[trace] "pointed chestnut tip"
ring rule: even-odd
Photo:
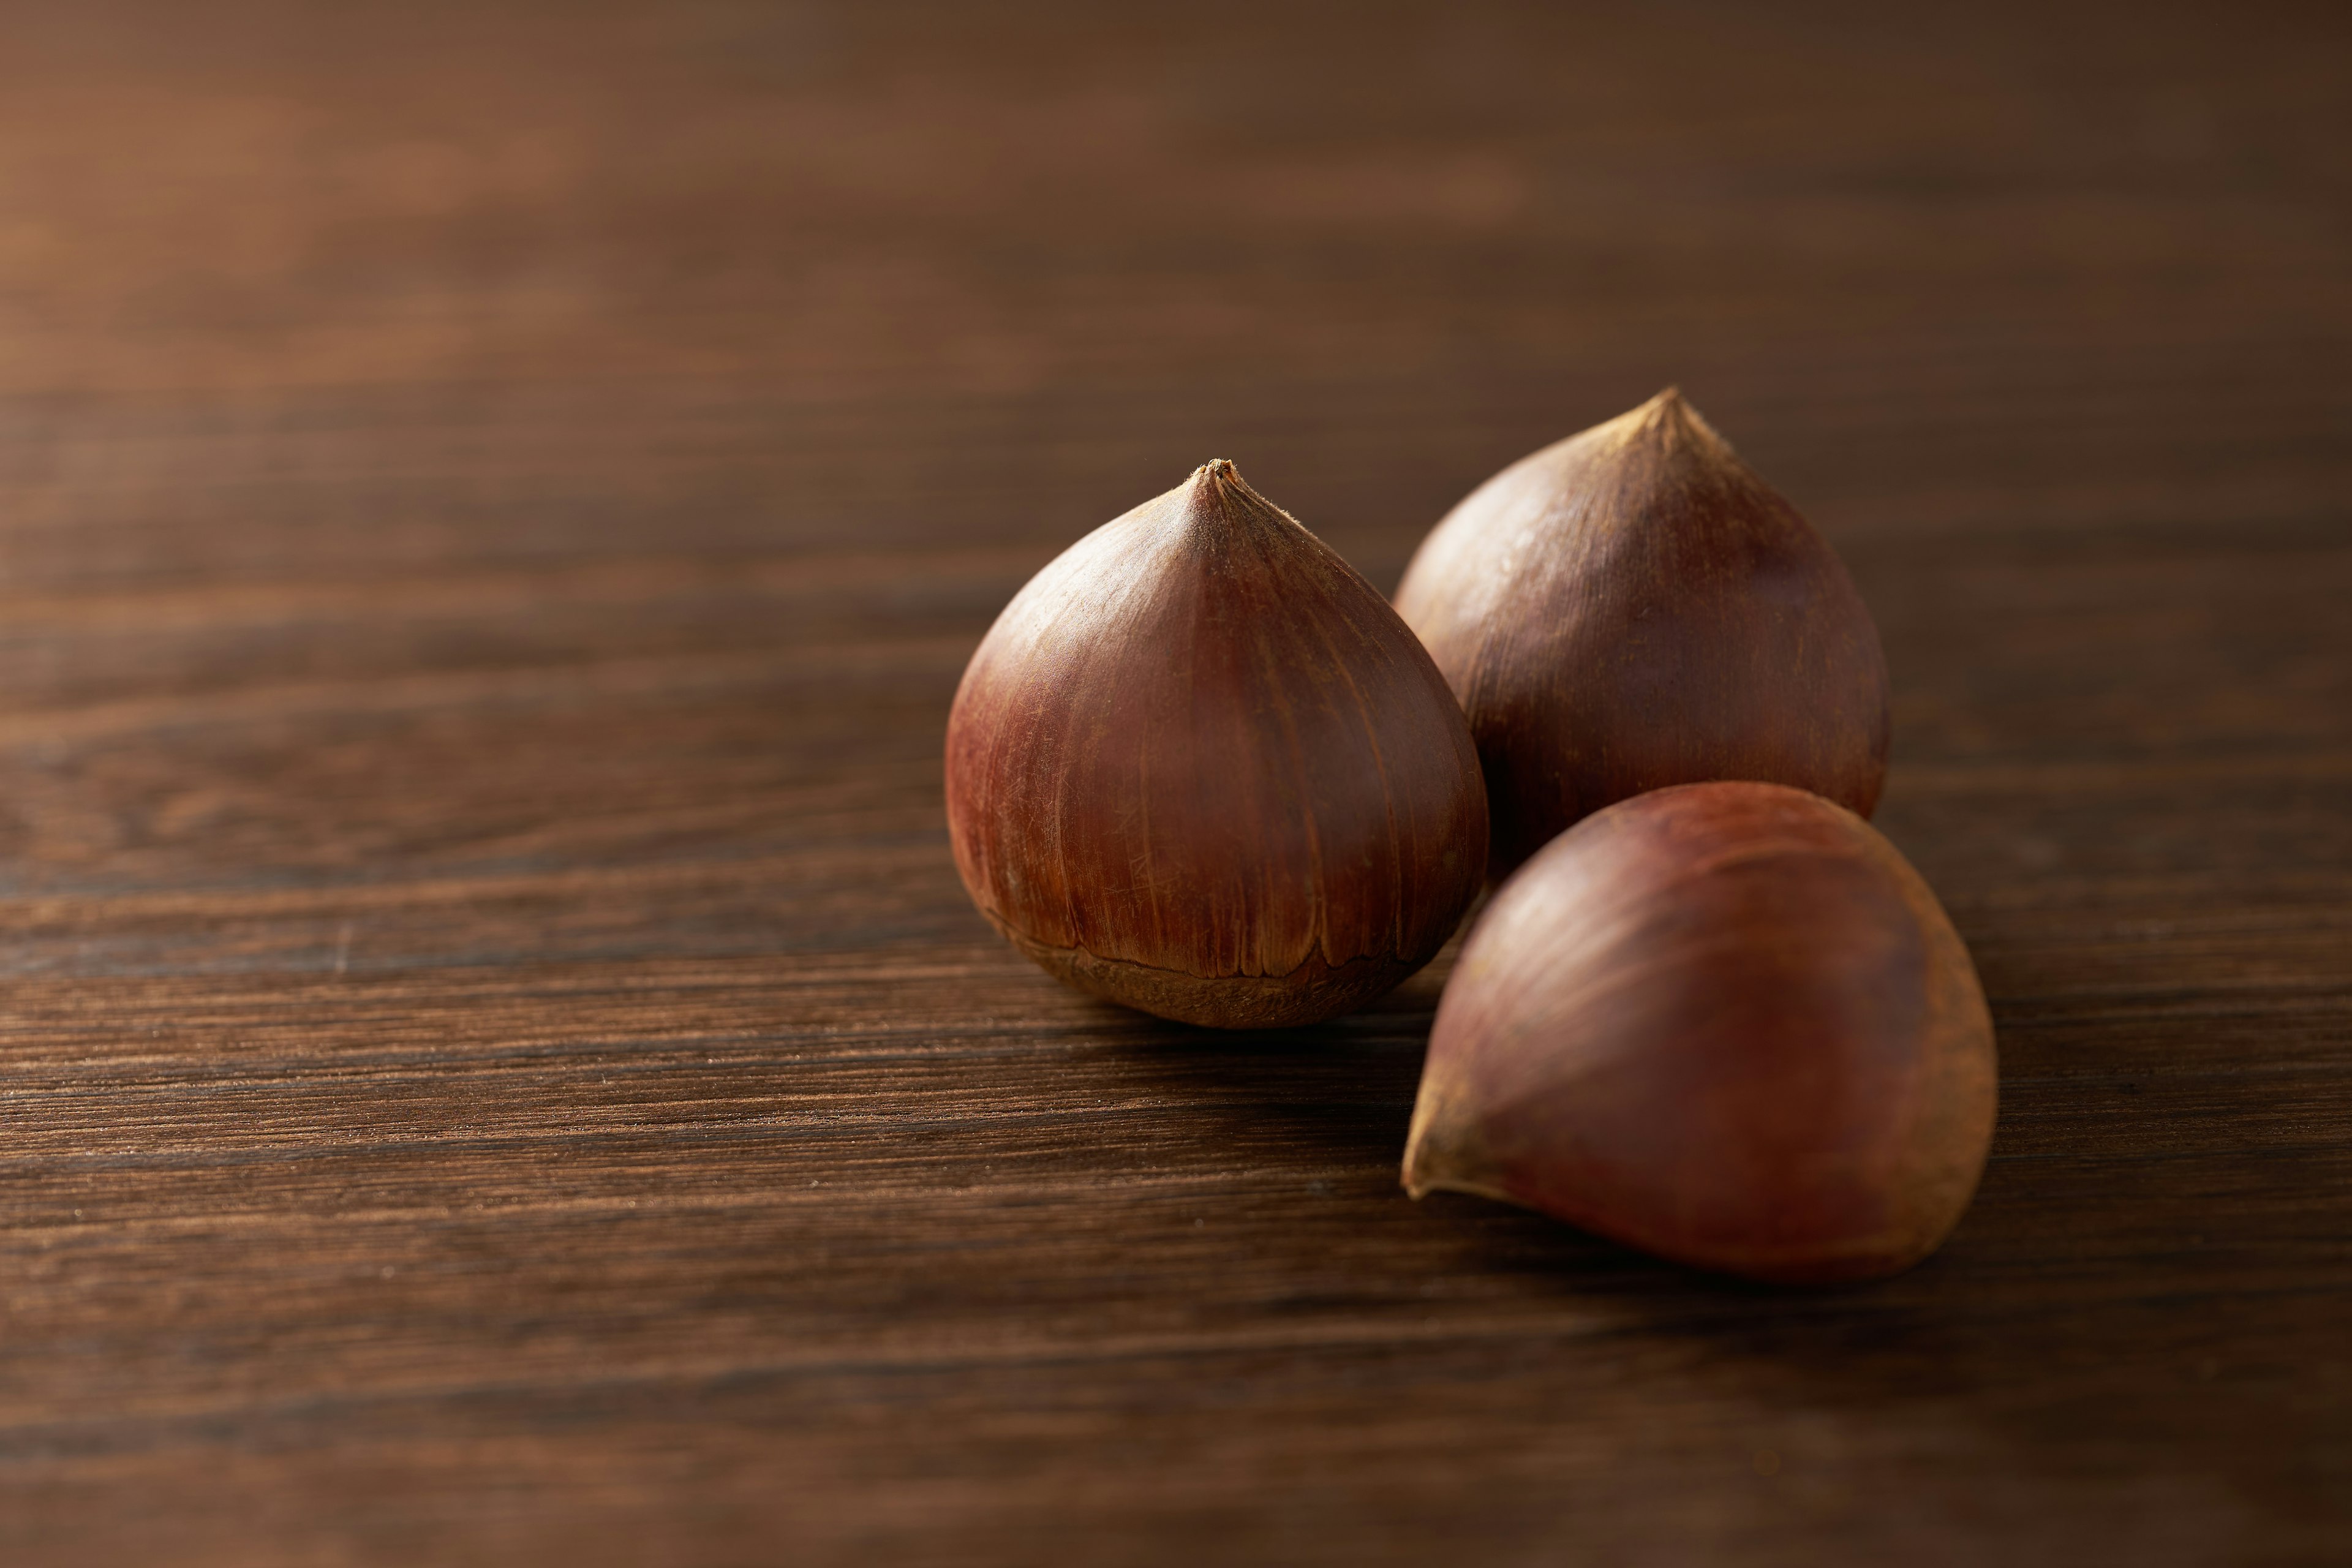
[[[1668,447],[1695,447],[1725,456],[1732,454],[1730,446],[1682,394],[1678,386],[1670,385],[1622,417],[1623,434],[1627,439],[1651,438]]]
[[[1472,1129],[1464,1125],[1442,1069],[1425,1069],[1423,1083],[1415,1106],[1401,1170],[1401,1182],[1409,1197],[1417,1201],[1434,1191],[1448,1190],[1512,1201],[1498,1170]]]
[[[1195,469],[1187,483],[1179,489],[1194,497],[1213,499],[1221,502],[1238,498],[1264,505],[1263,501],[1242,477],[1231,459],[1218,458],[1204,463]]]
[[[1423,1169],[1423,1158],[1428,1114],[1428,1100],[1425,1093],[1416,1103],[1401,1168],[1401,1183],[1408,1196],[1418,1202],[1433,1189]]]
[[[1190,529],[1206,538],[1222,537],[1227,529],[1298,528],[1297,521],[1251,487],[1230,459],[1219,458],[1201,465],[1171,496],[1176,499]]]
[[[1409,1148],[1401,1171],[1401,1183],[1410,1200],[1419,1201],[1433,1192],[1451,1187],[1454,1184],[1443,1170],[1434,1168],[1423,1150],[1417,1144]]]
[[[1696,414],[1677,385],[1670,384],[1631,412],[1631,417],[1645,425],[1655,426],[1683,425],[1697,417]]]

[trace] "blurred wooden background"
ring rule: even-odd
[[[1465,5],[180,5],[0,7],[0,1553],[9,1563],[2294,1563],[2352,1555],[2352,21],[2342,5],[1584,6]],[[967,904],[946,853],[937,749],[961,662],[1011,591],[1078,533],[1223,455],[1386,586],[1439,512],[1494,468],[1674,382],[1836,542],[1882,621],[1898,698],[1886,829],[1939,889],[1982,966],[2005,1058],[2001,1125],[1982,1196],[1946,1253],[1906,1279],[1845,1293],[1762,1292],[1682,1273],[1494,1204],[1402,1197],[1394,1172],[1440,968],[1366,1016],[1279,1037],[1208,1037],[1076,1000],[996,943]]]

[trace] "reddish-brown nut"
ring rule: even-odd
[[[1924,880],[1877,832],[1844,808],[1783,785],[1727,782],[1668,788],[1608,807],[1556,839],[1500,889],[1473,931],[1441,999],[1405,1156],[1404,1184],[1414,1197],[1443,1187],[1517,1202],[1671,1259],[1772,1281],[1826,1282],[1880,1278],[1932,1253],[1956,1224],[1979,1182],[1994,1122],[1997,1066],[1990,1016],[1968,952]]]
[[[1649,789],[1711,779],[1748,778],[1809,788],[1867,816],[1882,791],[1889,735],[1887,672],[1875,626],[1840,560],[1794,509],[1761,480],[1673,389],[1638,409],[1538,452],[1497,474],[1456,506],[1424,542],[1405,574],[1395,603],[1444,673],[1469,717],[1490,793],[1493,874],[1497,880],[1587,813]]]
[[[1486,799],[1466,724],[1441,675],[1387,602],[1327,545],[1247,487],[1224,460],[1204,465],[1183,485],[1093,531],[1040,573],[1010,604],[972,658],[956,697],[947,734],[946,792],[955,860],[977,906],[1021,951],[1076,988],[1172,1019],[1232,1028],[1304,1024],[1333,1016],[1388,989],[1426,963],[1453,932],[1479,889],[1486,862]]]

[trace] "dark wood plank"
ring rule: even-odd
[[[11,1563],[1033,1561],[2323,1563],[2352,1553],[2352,57],[2342,7],[1994,6],[1904,21],[1867,8],[1265,5],[173,7],[127,1],[0,13],[0,1549]],[[1985,1189],[1948,1250],[1906,1278],[1842,1293],[1766,1292],[1685,1274],[1498,1205],[1401,1194],[1394,1173],[1441,963],[1367,1013],[1280,1037],[1210,1037],[1080,1001],[993,942],[947,858],[937,752],[961,662],[1012,590],[1077,533],[1223,454],[1385,585],[1444,506],[1499,464],[1676,381],[1846,553],[1884,628],[1897,689],[1896,758],[1880,822],[1942,892],[1987,979],[2004,1056],[2002,1117]]]

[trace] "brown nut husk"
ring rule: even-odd
[[[1010,604],[972,658],[955,699],[946,742],[947,806],[957,866],[979,909],[1023,952],[1076,988],[1171,1019],[1228,1028],[1304,1024],[1334,1016],[1391,988],[1432,958],[1478,892],[1486,862],[1486,802],[1466,723],[1433,663],[1384,599],[1325,544],[1216,461],[1172,490],[1093,531],[1040,573]]]
[[[1443,1187],[1513,1201],[1675,1261],[1767,1280],[1822,1284],[1893,1275],[1931,1254],[1956,1225],[1979,1183],[1994,1123],[1997,1072],[1991,1021],[1968,952],[1924,879],[1859,816],[1810,794],[1777,785],[1727,781],[1650,793],[1598,812],[1546,847],[1498,890],[1465,943],[1438,1009],[1404,1161],[1403,1183],[1414,1197]]]
[[[1882,792],[1889,734],[1887,670],[1875,626],[1841,562],[1813,530],[1671,388],[1638,409],[1538,452],[1497,474],[1455,507],[1420,547],[1395,602],[1446,676],[1472,723],[1490,794],[1493,875],[1498,880],[1574,821],[1612,802],[1665,785],[1732,777],[1805,787],[1867,816]]]

